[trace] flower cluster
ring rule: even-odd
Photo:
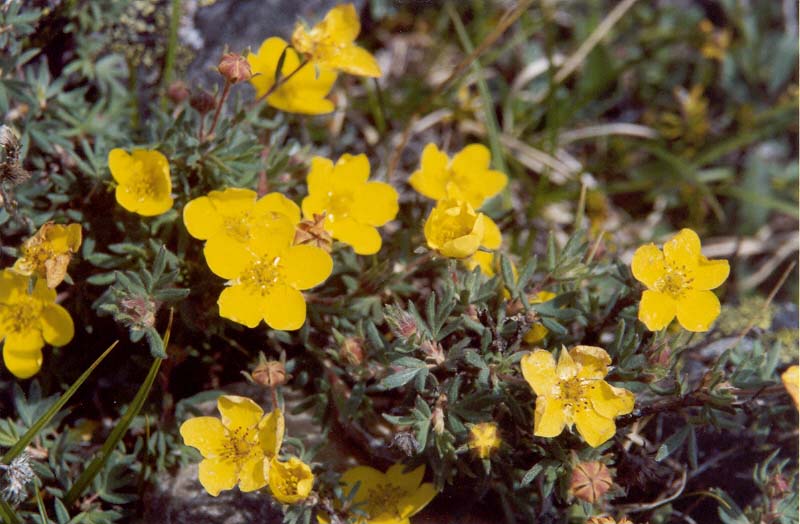
[[[417,192],[436,201],[436,205],[425,222],[424,231],[428,246],[443,256],[460,259],[468,259],[475,256],[482,257],[477,251],[481,248],[494,251],[499,248],[502,242],[501,232],[495,223],[486,215],[477,211],[487,200],[500,192],[507,185],[507,175],[490,169],[491,156],[487,148],[479,144],[468,145],[451,159],[434,144],[428,144],[423,150],[420,168],[411,175],[408,182]],[[491,266],[486,259],[477,258],[472,265]]]
[[[313,486],[314,477],[309,466],[295,457],[291,457],[286,461],[278,460],[285,430],[283,414],[277,409],[265,415],[262,409],[250,398],[228,395],[218,397],[217,405],[221,418],[209,417],[195,417],[184,422],[179,429],[185,445],[197,448],[203,457],[199,467],[199,481],[209,494],[216,497],[221,491],[233,489],[237,484],[242,492],[256,491],[268,485],[274,497],[282,503],[292,504],[307,498]]]
[[[343,4],[335,7],[329,11],[322,21],[310,29],[304,24],[298,24],[292,36],[291,45],[279,37],[271,37],[264,40],[256,53],[246,56],[253,74],[250,80],[258,98],[263,99],[271,106],[282,111],[314,115],[329,113],[334,110],[334,104],[327,97],[336,81],[338,72],[367,77],[381,77],[381,71],[374,57],[368,52],[354,43],[360,31],[360,22],[353,4]]]

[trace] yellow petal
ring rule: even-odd
[[[207,241],[203,251],[207,263],[212,272],[221,277],[227,279],[233,279],[238,278],[253,261],[254,257],[244,244],[233,239],[229,236],[225,235],[216,235]]]
[[[800,367],[797,365],[792,365],[780,376],[784,386],[794,402],[796,407],[800,409]]]
[[[160,192],[156,197],[146,199],[140,202],[135,212],[140,215],[148,217],[160,215],[171,209],[174,203],[174,199],[168,194],[171,189]]]
[[[720,302],[714,293],[710,291],[689,291],[677,301],[677,314],[678,320],[681,326],[688,331],[697,332],[704,332],[709,330],[711,325],[720,313]]]
[[[339,159],[334,166],[333,177],[333,189],[334,193],[342,191],[351,192],[362,185],[367,183],[370,172],[370,165],[368,159],[365,154],[354,155],[344,154]]]
[[[184,224],[187,230],[192,237],[202,240],[210,238],[216,234],[221,230],[223,223],[222,218],[209,198],[205,196],[190,200],[184,207],[183,212],[183,218]]]
[[[288,461],[283,462],[273,459],[270,464],[269,485],[274,498],[280,502],[287,504],[293,504],[301,501],[308,497],[313,487],[314,476],[309,466],[295,457],[290,457]]]
[[[55,304],[49,304],[43,308],[41,318],[42,336],[47,343],[56,346],[62,346],[70,342],[74,335],[74,326],[73,321],[69,313],[62,306]]]
[[[694,270],[692,274],[693,279],[691,285],[695,290],[710,290],[719,287],[727,279],[730,269],[729,264],[727,260],[709,260],[701,256],[699,264]]]
[[[336,43],[349,43],[354,41],[360,32],[360,22],[355,7],[352,3],[338,5],[333,8],[327,13],[322,22],[317,27],[323,30],[326,36]]]
[[[239,489],[243,492],[251,492],[262,488],[267,485],[267,479],[264,474],[265,470],[265,458],[262,456],[254,456],[245,461],[242,465],[238,474],[239,480]]]
[[[218,398],[217,406],[220,413],[223,426],[232,431],[256,427],[261,420],[264,414],[262,408],[252,400],[246,397],[231,395],[223,395]]]
[[[130,212],[137,212],[140,206],[140,202],[139,198],[128,186],[118,185],[115,190],[115,199],[124,209]]]
[[[454,239],[445,243],[438,251],[445,257],[458,258],[465,258],[474,254],[478,249],[480,247],[481,239],[478,235],[473,234],[469,234]]]
[[[631,265],[633,276],[639,281],[649,288],[654,288],[657,280],[664,276],[665,272],[664,257],[662,253],[654,244],[651,243],[640,247],[635,251]]]
[[[373,55],[361,47],[354,45],[339,48],[334,55],[329,57],[325,62],[326,65],[340,71],[354,75],[375,78],[380,78],[382,75],[381,69]]]
[[[325,195],[333,190],[333,171],[334,165],[331,160],[323,157],[316,156],[311,159],[311,166],[307,178],[308,192],[312,195],[316,194]],[[314,218],[311,216],[306,214],[306,218]]]
[[[214,207],[218,212],[227,216],[237,216],[252,211],[256,205],[257,193],[249,189],[232,187],[234,188],[227,188],[222,191],[211,191],[208,195],[208,197]]]
[[[470,144],[465,147],[458,153],[454,155],[451,165],[451,169],[456,173],[461,174],[465,174],[484,171],[489,168],[491,157],[489,150],[483,144]]]
[[[408,493],[411,493],[419,487],[425,474],[425,466],[421,465],[415,468],[406,471],[407,467],[401,463],[395,463],[385,473],[386,477],[390,483]]]
[[[48,287],[47,283],[42,279],[37,279],[33,292],[31,296],[45,303],[51,303],[55,302],[57,296],[55,290]],[[27,278],[25,281],[23,293],[27,293]]]
[[[421,158],[421,168],[413,173],[409,179],[409,184],[418,192],[424,196],[437,200],[444,198],[446,195],[447,168],[449,160],[447,155],[443,152],[439,150],[435,144],[429,142],[423,150]]]
[[[119,184],[124,184],[129,182],[134,176],[133,169],[133,161],[130,155],[123,149],[116,148],[109,151],[108,162],[109,169],[114,180]]]
[[[225,429],[220,419],[213,417],[196,417],[187,420],[181,426],[179,430],[185,445],[197,448],[204,458],[215,458],[227,443],[227,438]]]
[[[543,325],[539,323],[534,323],[532,327],[527,331],[523,337],[524,341],[529,344],[535,344],[539,342],[545,338],[550,331]]]
[[[558,362],[556,368],[556,374],[559,380],[568,380],[577,376],[578,372],[578,367],[573,359],[571,354],[562,345],[562,349],[560,352]]]
[[[366,224],[372,226],[382,226],[395,218],[399,209],[398,202],[398,193],[392,186],[386,183],[378,182],[369,182],[365,184],[356,192],[354,201],[350,211],[350,216],[362,224]]]
[[[484,214],[484,236],[481,245],[485,248],[494,250],[499,249],[502,242],[502,236],[499,228],[493,220]]]
[[[552,354],[548,351],[541,349],[536,349],[533,352],[523,356],[520,363],[523,376],[535,393],[540,396],[547,396],[553,394],[558,387],[558,378],[556,374],[556,363]]]
[[[475,252],[472,256],[464,260],[466,266],[471,272],[476,267],[480,267],[481,272],[487,277],[491,278],[495,276],[495,254],[490,252],[480,251],[481,250]]]
[[[10,301],[15,296],[27,290],[27,278],[14,272],[9,269],[5,269],[0,272],[0,303],[5,303]]]
[[[536,397],[536,404],[534,426],[534,435],[542,437],[556,437],[562,432],[567,422],[563,404],[560,399],[542,396]]]
[[[29,378],[36,374],[40,369],[43,361],[41,350],[37,349],[33,351],[28,351],[20,353],[9,350],[5,345],[3,348],[3,358],[5,366],[9,372],[18,378],[23,379]]]
[[[284,436],[285,430],[285,424],[284,417],[280,409],[275,409],[264,417],[259,424],[259,439],[261,447],[265,455],[270,459],[276,456],[280,451]]]
[[[245,285],[236,285],[224,288],[218,300],[219,312],[220,316],[244,325],[250,328],[255,328],[261,321],[264,317],[265,300],[260,294],[252,293]]]
[[[423,483],[409,495],[403,498],[399,502],[399,507],[401,515],[407,518],[415,515],[431,502],[437,493],[436,489],[432,483]]]
[[[579,433],[590,446],[597,447],[613,437],[616,432],[616,427],[613,420],[602,416],[593,409],[588,408],[586,409],[577,409],[574,416],[575,425]]]
[[[317,286],[326,280],[332,272],[333,264],[331,256],[322,249],[309,245],[300,245],[289,248],[281,258],[281,266],[283,270],[286,283],[299,290],[304,290]]]
[[[359,484],[358,490],[353,500],[356,503],[364,503],[368,498],[369,491],[376,489],[385,482],[385,477],[383,473],[371,467],[365,466],[356,466],[345,471],[341,476],[340,480],[345,486],[344,494],[349,497],[356,484]]]
[[[701,254],[701,243],[697,234],[692,229],[684,228],[674,237],[664,244],[664,256],[667,263],[675,267],[684,267],[688,269],[692,269],[698,264]]]
[[[655,291],[647,290],[643,292],[639,307],[638,317],[646,326],[649,331],[658,331],[668,326],[675,316],[677,306],[675,300],[669,295]]]
[[[36,329],[29,329],[22,332],[8,332],[4,341],[4,351],[9,351],[20,354],[34,355],[38,354],[44,345],[44,341],[40,331]]]
[[[363,255],[369,255],[377,253],[381,249],[382,241],[380,235],[375,227],[368,225],[359,223],[351,218],[346,218],[342,220],[336,220],[333,224],[331,230],[333,237],[353,247],[354,251],[358,254]]]
[[[605,350],[599,347],[592,346],[578,345],[570,350],[570,355],[580,368],[578,373],[578,377],[584,379],[600,379],[605,377],[607,373],[607,368],[611,363],[611,358]]]
[[[282,194],[277,192],[273,192],[265,195],[256,202],[255,209],[258,214],[273,213],[287,217],[292,224],[295,225],[300,222],[300,209],[297,204]]]
[[[236,464],[230,461],[214,458],[216,459],[205,459],[199,465],[198,478],[201,484],[208,493],[213,496],[218,496],[221,491],[233,489],[238,481]]]
[[[590,385],[587,396],[596,412],[604,417],[612,419],[618,416],[630,413],[634,409],[635,397],[630,391],[620,388],[613,387],[603,380],[595,380]]]
[[[303,295],[296,289],[287,285],[277,284],[271,290],[263,306],[263,317],[266,323],[273,329],[287,331],[300,329],[305,322],[306,314],[306,304]]]

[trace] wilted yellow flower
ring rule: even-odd
[[[3,358],[6,368],[15,376],[23,379],[31,377],[38,372],[42,364],[42,348],[46,343],[56,346],[62,346],[70,342],[74,334],[73,322],[67,310],[55,303],[56,292],[48,287],[43,279],[37,280],[32,293],[28,294],[29,279],[6,268],[0,274],[0,340],[3,340]]]
[[[663,246],[663,253],[652,243],[639,247],[634,254],[631,266],[634,277],[649,288],[643,292],[639,308],[639,319],[652,331],[662,330],[677,316],[680,325],[686,330],[696,332],[708,331],[720,312],[720,302],[711,290],[720,286],[728,277],[730,264],[725,260],[709,260],[701,254],[701,243],[696,233],[690,229],[683,229]]]
[[[535,412],[534,435],[544,437],[555,437],[574,423],[579,433],[591,447],[597,447],[612,437],[616,431],[614,418],[631,412],[634,406],[634,395],[630,391],[609,385],[604,379],[608,371],[607,367],[611,362],[611,358],[603,348],[589,346],[576,346],[569,351],[562,349],[557,365],[553,356],[549,351],[537,349],[521,358],[522,375],[537,395]]]
[[[535,344],[544,339],[550,331],[541,323],[535,321],[531,328],[527,331],[523,337],[524,341],[529,344]],[[540,291],[529,297],[529,304],[539,304],[547,302],[556,297],[555,293],[547,291]]]
[[[507,185],[507,177],[504,173],[490,169],[491,156],[489,150],[481,144],[468,145],[454,156],[452,160],[433,143],[429,143],[423,150],[420,169],[414,172],[409,179],[410,185],[422,195],[437,200],[453,197],[465,200],[475,209],[480,208],[487,199],[499,193]]]
[[[80,224],[59,225],[47,222],[30,238],[25,241],[20,249],[21,255],[14,264],[13,271],[24,276],[35,276],[45,279],[48,287],[54,289],[62,282],[67,272],[67,268],[72,257],[77,251],[81,244],[82,237]]]
[[[309,245],[292,245],[295,229],[282,227],[265,227],[255,231],[249,243],[226,242],[223,249],[205,250],[206,260],[210,269],[219,276],[229,279],[228,286],[220,295],[218,303],[221,316],[252,328],[258,325],[262,318],[272,329],[287,330],[297,330],[303,325],[306,315],[306,303],[301,291],[311,288],[323,282],[332,273],[333,263],[329,254],[320,248]]]
[[[172,187],[169,165],[165,156],[156,150],[134,150],[132,155],[121,149],[117,148],[110,151],[108,159],[108,165],[114,180],[118,183],[115,194],[117,202],[127,210],[145,216],[154,216],[162,214],[169,210],[173,204],[173,199],[171,195]]]
[[[659,127],[661,134],[668,139],[683,139],[688,145],[697,146],[703,143],[710,128],[710,122],[708,116],[708,100],[704,95],[704,86],[695,84],[689,92],[679,87],[675,89],[674,95],[679,105],[680,113],[667,112],[661,115],[661,120]]]
[[[181,424],[180,433],[186,445],[197,448],[204,458],[199,467],[199,481],[206,491],[216,497],[221,491],[231,489],[238,484],[241,491],[254,491],[266,486],[270,475],[270,463],[280,450],[284,433],[284,419],[281,411],[277,409],[265,415],[260,407],[248,397],[225,395],[218,397],[217,406],[222,418],[208,417],[195,417]]]
[[[781,376],[782,381],[787,391],[792,398],[797,408],[800,408],[800,369],[797,364],[788,368]]]
[[[347,154],[341,156],[335,165],[331,160],[321,157],[313,157],[307,180],[309,195],[302,200],[303,213],[306,219],[311,219],[316,215],[325,214],[324,227],[334,238],[352,246],[356,253],[364,255],[374,254],[379,251],[382,243],[380,235],[376,228],[381,226],[394,219],[398,211],[398,194],[392,186],[386,183],[369,181],[370,167],[367,157],[363,154],[354,156]]]
[[[463,259],[474,255],[480,247],[491,249],[498,249],[503,239],[499,229],[490,218],[482,213],[477,213],[468,202],[451,199],[446,199],[438,202],[426,220],[424,231],[428,246],[446,257]]]
[[[355,75],[370,77],[381,77],[381,71],[374,57],[368,52],[354,43],[360,31],[360,23],[354,4],[343,4],[335,7],[328,12],[323,20],[317,24],[310,30],[302,23],[297,24],[292,37],[292,46],[302,54],[307,56],[313,65],[322,70],[329,69],[336,70]]]
[[[247,59],[251,67],[253,75],[249,81],[255,89],[257,97],[262,97],[272,89],[275,83],[276,72],[281,55],[286,51],[280,75],[282,83],[265,99],[270,106],[286,112],[316,115],[333,112],[335,105],[326,98],[332,88],[337,76],[335,72],[328,70],[316,70],[311,64],[302,66],[297,54],[282,38],[272,37],[264,40],[256,54],[248,54]]]
[[[295,457],[290,457],[288,461],[284,462],[275,459],[271,462],[269,474],[269,487],[275,499],[284,504],[294,504],[307,498],[312,490],[314,481],[314,476],[309,466]]]
[[[263,228],[280,229],[284,235],[293,230],[295,225],[300,221],[300,209],[295,203],[279,193],[270,193],[257,200],[257,194],[253,190],[238,188],[229,188],[222,191],[211,191],[208,195],[194,199],[187,203],[183,211],[183,219],[189,234],[196,238],[207,241],[204,250],[207,259],[227,256],[230,244],[246,244],[251,241],[257,231],[263,235]]]
[[[368,466],[357,466],[346,471],[341,478],[345,494],[349,495],[358,482],[359,486],[352,503],[368,516],[360,520],[360,524],[409,524],[409,518],[421,511],[433,498],[437,493],[433,483],[422,483],[426,467],[420,466],[406,474],[404,464],[395,464],[384,473]]]
[[[704,40],[700,50],[702,55],[707,58],[722,61],[730,45],[732,38],[731,31],[727,28],[717,29],[709,19],[704,19],[699,23],[699,28],[704,37]]]
[[[490,457],[499,447],[502,441],[499,436],[497,425],[492,422],[475,424],[470,430],[469,448],[475,452],[479,458],[485,459]]]

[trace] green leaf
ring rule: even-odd
[[[419,368],[407,368],[388,376],[381,380],[378,386],[382,389],[386,390],[398,388],[406,384],[415,378],[416,375],[423,370]]]
[[[667,439],[659,448],[655,457],[656,462],[660,462],[669,456],[682,446],[684,442],[692,430],[692,425],[687,425]]]
[[[537,463],[526,472],[522,479],[520,483],[521,487],[524,487],[530,484],[544,469],[541,463]]]

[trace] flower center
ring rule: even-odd
[[[132,181],[128,182],[125,186],[126,190],[133,195],[134,195],[138,202],[142,202],[147,199],[155,197],[156,191],[152,179],[142,173]]]
[[[570,419],[576,412],[587,410],[591,408],[588,398],[588,390],[595,387],[591,380],[581,379],[577,377],[567,379],[559,382],[560,390],[559,396],[562,400],[565,409]]]
[[[367,505],[367,512],[371,518],[376,518],[382,515],[390,514],[398,518],[402,518],[401,512],[399,506],[400,500],[407,495],[406,491],[391,483],[380,483],[368,490]]]
[[[462,213],[454,214],[447,212],[442,215],[437,228],[437,235],[439,238],[438,244],[442,245],[457,238],[467,235],[471,233],[474,221],[464,220],[467,218]]]
[[[7,304],[0,304],[0,321],[4,330],[10,333],[24,333],[31,330],[37,321],[41,313],[42,307],[41,303],[37,300],[29,296],[25,296],[20,298],[15,302]]]
[[[275,257],[271,259],[261,259],[256,261],[248,268],[243,273],[240,279],[242,283],[252,290],[251,292],[260,294],[264,296],[268,295],[274,285],[284,280],[283,272],[280,263],[280,257]]]
[[[279,489],[282,494],[289,496],[294,496],[298,494],[298,490],[297,488],[300,478],[290,471],[286,471],[284,475],[281,475],[279,483]]]
[[[337,193],[329,192],[328,195],[329,200],[326,210],[327,214],[326,219],[333,223],[337,218],[342,219],[349,215],[349,212],[352,206],[354,198],[351,193]]]
[[[229,461],[239,463],[258,452],[258,448],[254,443],[256,432],[251,428],[241,427],[227,430],[227,439],[219,451],[220,457]]]
[[[685,266],[677,267],[667,266],[665,274],[655,282],[655,289],[660,292],[669,295],[675,299],[681,298],[691,286],[693,280],[688,273]]]

